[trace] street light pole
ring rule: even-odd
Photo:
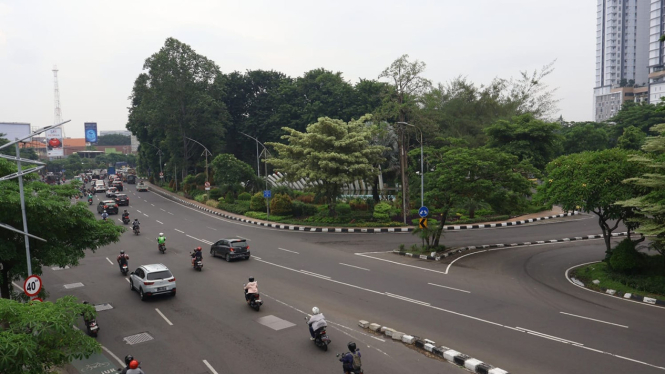
[[[208,153],[211,157],[212,155],[212,154],[204,145],[197,141],[188,137],[184,137],[200,145],[204,148],[206,156],[206,181],[209,183],[208,163]]]
[[[240,132],[243,135],[247,137],[256,141],[257,142],[257,148],[259,143],[263,148],[265,153],[265,158],[267,159],[269,154],[270,154],[268,150],[263,143],[262,143],[257,139],[247,134]],[[265,186],[266,192],[268,189],[268,179],[267,166],[267,162],[265,162]],[[270,200],[268,198],[267,209],[267,218],[269,218],[270,208],[269,210],[270,205],[269,202]],[[257,165],[259,156],[257,153]]]
[[[249,135],[242,132],[238,132],[241,133],[243,135],[252,139],[255,140],[256,144],[257,160],[257,176],[260,177],[260,162],[259,147],[259,143],[260,143],[257,138],[252,137]]]
[[[421,190],[421,207],[424,206],[424,179],[423,158],[423,134],[422,130],[418,127],[414,125],[404,122],[397,122],[398,124],[416,128],[420,133],[420,139],[421,157],[420,162]]]

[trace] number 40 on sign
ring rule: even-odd
[[[32,297],[38,295],[42,288],[42,282],[40,277],[36,275],[31,275],[25,280],[23,288],[24,292],[27,296]]]

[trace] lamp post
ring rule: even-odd
[[[270,153],[263,143],[262,143],[257,139],[251,136],[241,132],[239,132],[243,135],[256,141],[257,145],[257,150],[259,144],[263,147],[265,154],[266,160]],[[268,181],[267,166],[267,162],[265,162],[265,189],[268,190]],[[267,210],[267,218],[269,218],[269,209],[270,205],[269,203],[269,199],[268,197]],[[259,155],[257,152],[257,169],[258,167],[258,161]]]
[[[397,124],[403,125],[416,128],[420,133],[420,139],[421,157],[420,162],[421,190],[421,207],[424,206],[424,180],[423,157],[423,134],[422,130],[418,127],[414,125],[404,122],[397,122]]]
[[[208,164],[208,156],[209,154],[212,158],[212,154],[204,145],[197,141],[188,137],[185,137],[185,138],[194,142],[200,145],[204,148],[205,151],[204,151],[206,158],[206,181],[209,183]]]
[[[256,142],[257,163],[257,177],[260,177],[260,166],[259,147],[259,143],[260,143],[257,139],[250,136],[242,132],[238,132],[245,136],[255,140]]]
[[[149,143],[142,143],[149,145],[158,150],[159,159],[160,171],[160,179],[162,175],[163,177],[162,160],[161,158],[162,154],[162,150],[157,147]]]
[[[22,176],[44,168],[45,164],[37,161],[26,159],[22,159],[20,156],[19,142],[27,139],[46,131],[60,126],[71,121],[67,119],[67,121],[40,129],[27,136],[8,143],[0,147],[0,149],[14,145],[16,150],[16,157],[0,155],[0,157],[17,161],[17,172],[0,178],[0,181],[12,179],[18,177],[19,184],[21,208],[23,225],[23,230],[27,262],[27,269],[28,277],[32,275],[31,257],[30,253],[29,236],[43,241],[47,240],[35,236],[28,233],[28,229],[25,205],[25,196]],[[23,171],[21,162],[31,163],[41,165]],[[17,232],[22,232],[8,225],[0,224],[1,227]]]

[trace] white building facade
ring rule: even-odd
[[[665,96],[665,75],[663,43],[658,40],[663,35],[665,30],[663,17],[665,16],[663,10],[665,6],[665,0],[651,0],[650,10],[649,47],[649,61],[648,65],[649,71],[649,102],[653,104],[661,102],[661,98]]]

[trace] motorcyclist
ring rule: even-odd
[[[158,238],[157,239],[158,245],[160,246],[165,245],[165,244],[166,239],[163,233],[160,233]]]
[[[126,255],[124,250],[121,250],[120,253],[117,258],[117,261],[121,270],[122,270],[122,265],[124,264],[128,265],[129,256],[127,254]]]
[[[123,215],[122,213],[122,217],[123,221],[125,219],[129,219],[129,214],[126,209],[125,211],[124,209]]]
[[[246,301],[249,302],[250,298],[250,294],[257,294],[258,292],[258,283],[256,282],[254,277],[249,277],[249,283],[246,284],[244,288],[245,292]]]
[[[194,265],[195,261],[201,261],[202,259],[202,249],[199,245],[199,247],[195,248],[193,252],[191,253],[192,261],[192,265]]]
[[[136,217],[132,224],[132,228],[135,230],[139,228],[140,224],[139,220]]]
[[[101,216],[103,220],[106,220],[108,218],[108,214],[106,210],[104,210]]]
[[[128,366],[129,368],[126,372],[126,374],[145,374],[141,369],[139,366],[139,362],[135,360],[131,360]]]
[[[133,356],[131,355],[127,355],[126,357],[125,355],[124,361],[126,366],[122,369],[121,374],[126,374],[129,369],[129,366],[130,362],[134,360]]]
[[[311,337],[310,340],[315,340],[315,332],[319,329],[327,326],[324,315],[320,311],[316,306],[312,308],[312,314],[308,321],[309,329]]]
[[[353,374],[362,373],[361,360],[361,355],[359,349],[356,348],[356,344],[353,342],[349,342],[347,346],[350,351],[344,354],[339,360],[343,365],[343,370],[345,374]]]

